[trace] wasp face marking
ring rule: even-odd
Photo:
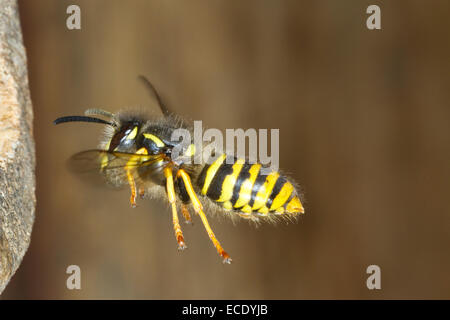
[[[113,151],[123,151],[121,152],[127,151],[135,145],[135,141],[139,130],[139,123],[135,122],[125,124],[120,127],[119,131],[114,134],[109,144],[108,151],[112,152]]]

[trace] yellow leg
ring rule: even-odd
[[[177,211],[175,199],[175,192],[173,178],[172,169],[167,167],[164,170],[164,174],[166,178],[166,185],[168,197],[172,208],[173,222],[174,229],[176,237],[178,244],[178,249],[183,251],[186,247],[183,236],[181,228],[179,222]]]
[[[217,250],[219,255],[223,257],[223,262],[229,264],[232,260],[228,254],[224,250],[215,236],[208,222],[205,214],[203,211],[202,205],[199,200],[193,188],[189,175],[182,169],[180,169],[177,174],[179,176],[183,179],[186,189],[193,204],[194,209],[199,215],[210,238]]]
[[[130,185],[131,193],[130,201],[131,205],[133,208],[137,206],[136,201],[137,192],[136,191],[136,184],[133,175],[132,171],[134,166],[136,166],[136,164],[140,164],[144,159],[137,157],[134,156],[130,158],[125,167],[126,172],[129,185]],[[137,149],[136,154],[141,155],[146,155],[148,151],[144,148],[142,148],[138,150]],[[139,188],[139,193],[141,197],[143,197],[146,190]],[[151,162],[157,161],[157,159],[156,159]]]
[[[190,214],[186,205],[184,204],[182,204],[182,208],[181,206],[183,216],[184,216],[186,223],[192,224],[192,220]]]
[[[135,181],[131,172],[131,170],[127,169],[126,170],[127,174],[127,178],[130,186],[131,192],[130,202],[132,207],[134,208],[137,206],[136,201],[136,186]]]
[[[141,199],[143,199],[145,196],[145,189],[143,188],[139,188],[139,194]]]

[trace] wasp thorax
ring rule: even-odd
[[[138,143],[140,147],[143,147],[147,150],[148,154],[154,155],[159,154],[166,153],[169,149],[165,142],[159,137],[157,135],[150,133],[143,133],[141,137],[140,138]]]

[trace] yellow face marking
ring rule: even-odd
[[[279,172],[271,172],[267,177],[265,182],[260,188],[257,194],[253,205],[252,210],[256,210],[263,206],[266,203],[279,176]]]
[[[128,140],[132,140],[136,137],[138,129],[137,126],[135,127],[134,128],[126,138]]]
[[[190,157],[194,156],[196,152],[196,149],[195,144],[190,144],[186,151],[185,151],[184,155]]]
[[[241,188],[239,192],[239,197],[234,206],[236,209],[245,205],[250,201],[251,197],[251,195],[254,183],[257,177],[261,167],[261,164],[253,164],[249,170],[250,176],[250,177],[243,182],[241,186]]]
[[[223,180],[221,195],[217,202],[222,202],[230,200],[232,197],[234,187],[236,183],[237,178],[242,168],[245,163],[245,159],[238,159],[232,167],[233,172],[225,177],[224,182]]]
[[[278,194],[272,202],[272,204],[270,208],[271,211],[283,206],[285,203],[289,198],[294,189],[291,183],[287,182],[286,181]]]
[[[223,163],[227,155],[223,154],[215,160],[210,166],[207,170],[204,185],[203,185],[201,193],[205,196],[207,192],[212,180],[220,167]]]
[[[164,147],[165,145],[161,139],[154,135],[149,133],[143,133],[144,137],[148,139],[153,141],[157,146],[158,147]]]
[[[296,195],[288,204],[286,207],[286,211],[289,213],[304,213],[304,209],[298,197]]]

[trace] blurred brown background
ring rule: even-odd
[[[28,56],[31,93],[34,106],[37,159],[37,214],[30,249],[2,298],[75,299],[88,298],[187,299],[450,298],[450,214],[449,205],[450,173],[450,64],[449,1],[320,1],[34,1],[19,1],[24,37]],[[68,172],[64,162],[72,153],[97,146],[101,125],[76,123],[55,127],[51,122],[60,115],[81,114],[89,107],[103,107],[113,112],[125,106],[155,106],[135,77],[146,74],[160,90],[168,105],[180,115],[216,128],[280,128],[280,163],[304,187],[307,213],[295,224],[265,225],[257,229],[244,222],[234,226],[231,222],[209,218],[214,231],[234,260],[232,266],[223,266],[197,216],[193,226],[182,226],[189,249],[178,253],[169,210],[162,202],[145,200],[135,210],[129,207],[129,192],[95,188]],[[382,267],[382,290],[369,291],[366,286],[366,268],[373,263]],[[381,6],[382,30],[370,31],[366,28],[366,8],[373,3]],[[71,31],[66,28],[66,7],[72,3],[81,6],[82,29]],[[66,289],[66,267],[72,264],[81,266],[82,290]]]

